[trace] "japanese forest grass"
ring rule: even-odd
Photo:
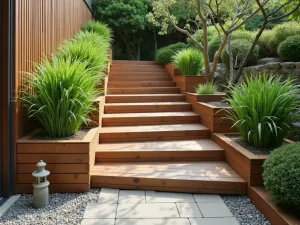
[[[257,76],[250,76],[246,78],[245,82],[240,85],[234,86],[231,87],[231,97],[227,98],[233,110],[228,111],[229,116],[226,118],[232,121],[239,131],[244,142],[258,148],[266,148],[277,147],[282,145],[284,139],[288,134],[291,129],[291,123],[299,118],[299,112],[297,112],[297,108],[299,108],[299,101],[296,97],[299,95],[300,85],[295,84],[293,80],[289,79],[283,81],[280,77],[270,76],[266,74],[261,74]]]
[[[28,82],[28,87],[23,87],[21,101],[28,110],[29,117],[35,119],[39,122],[50,137],[68,137],[76,134],[82,123],[88,124],[90,121],[88,114],[95,109],[92,102],[97,95],[96,83],[97,85],[99,78],[94,74],[95,68],[91,67],[87,61],[77,60],[70,58],[54,57],[50,60],[52,61],[46,60],[41,64],[36,66],[36,71],[30,74],[31,78]],[[29,90],[32,88],[33,92]]]

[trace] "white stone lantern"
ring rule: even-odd
[[[33,206],[36,208],[40,208],[45,206],[48,205],[49,201],[49,189],[48,187],[50,183],[49,182],[47,179],[47,176],[51,173],[47,170],[45,170],[46,163],[41,160],[41,161],[36,164],[38,170],[34,171],[32,174],[33,177],[35,177],[35,182],[33,185],[34,189],[33,190]]]

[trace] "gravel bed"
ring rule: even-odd
[[[34,209],[31,204],[32,200],[32,195],[22,195],[17,201],[0,219],[0,224],[7,225],[49,225],[79,225],[82,219],[83,214],[85,210],[87,203],[97,203],[100,189],[91,189],[91,191],[87,193],[73,194],[51,194],[49,200],[49,205],[41,209]]]
[[[227,102],[221,101],[219,102],[209,102],[206,104],[214,105],[212,106],[219,107],[230,107],[231,105]]]
[[[257,209],[251,202],[249,198],[245,196],[221,196],[223,200],[232,213],[236,218],[240,225],[271,225],[271,224]]]

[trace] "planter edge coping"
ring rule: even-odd
[[[230,106],[225,106],[221,107],[212,105],[212,104],[201,102],[197,102],[197,104],[205,106],[205,107],[209,107],[209,108],[222,110],[223,109],[232,109],[232,107]]]
[[[35,144],[33,143],[40,144],[70,144],[75,143],[73,144],[79,143],[77,144],[83,143],[81,144],[90,143],[98,132],[99,131],[99,127],[95,127],[97,128],[92,128],[90,129],[82,140],[39,140],[33,139],[35,140],[29,139],[33,136],[41,131],[43,129],[37,129],[25,136],[17,140],[17,144]]]
[[[217,92],[214,94],[199,94],[192,92],[185,92],[185,94],[195,96],[212,96],[216,95],[218,96],[221,95],[219,96],[226,95],[224,92]]]

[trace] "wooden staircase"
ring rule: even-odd
[[[230,194],[245,194],[247,187],[246,182],[229,166],[224,161],[225,151],[210,139],[210,129],[200,124],[200,116],[192,111],[192,105],[186,102],[185,95],[180,94],[180,91],[165,69],[154,62],[130,61],[113,61],[107,87],[106,103],[104,107],[104,115],[102,119],[102,127],[99,132],[100,142],[96,149],[95,156],[95,165],[92,170],[91,177],[91,186],[126,189],[137,189],[184,192]]]

